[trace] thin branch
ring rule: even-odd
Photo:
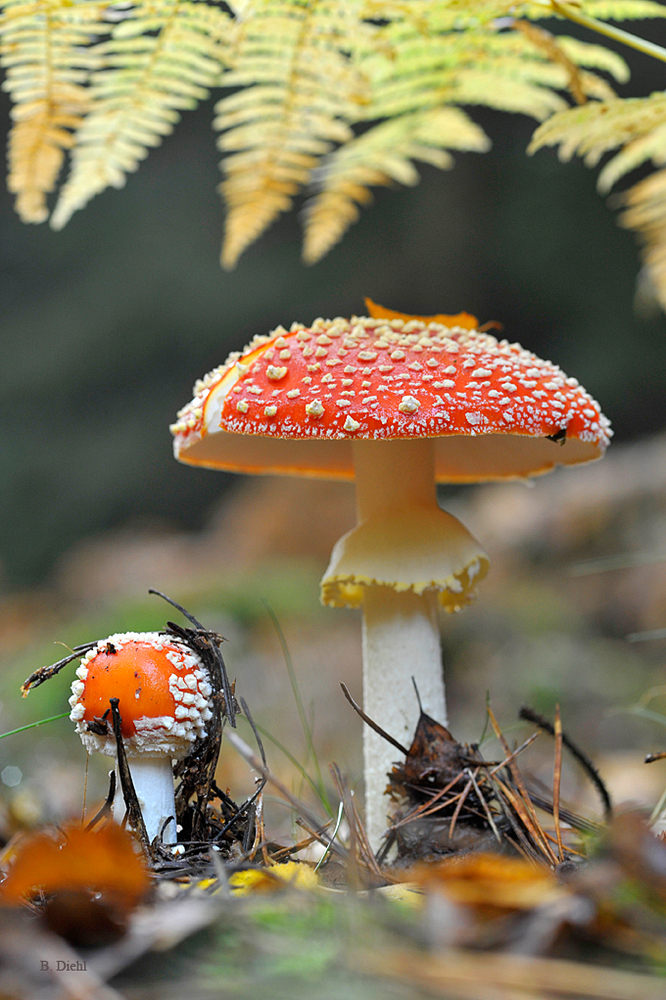
[[[117,756],[117,764],[121,787],[129,821],[146,853],[150,856],[150,845],[143,817],[129,767],[121,730],[122,722],[119,707],[119,698],[110,698],[113,733],[115,737]]]
[[[85,827],[86,831],[92,830],[94,826],[104,818],[111,817],[112,813],[112,807],[116,789],[116,774],[114,769],[109,772],[109,788],[106,799],[103,805],[94,817],[88,823]]]
[[[30,690],[40,685],[54,676],[69,663],[83,655],[98,644],[97,641],[75,647],[75,650],[60,660],[50,665],[41,667],[30,675],[24,682],[21,687],[22,696],[26,697]]]
[[[613,808],[611,798],[604,782],[595,766],[583,751],[568,737],[566,733],[562,732],[562,743],[578,761],[584,769],[595,786],[602,800],[606,822],[612,818]],[[550,722],[534,710],[527,706],[523,706],[519,713],[519,718],[531,722],[555,737],[555,729]]]
[[[478,783],[474,774],[470,769],[466,769],[466,772],[469,776],[477,796],[482,805],[486,817],[498,843],[501,844],[501,838],[495,823],[489,806],[485,798],[482,793]]]
[[[579,8],[569,4],[552,0],[545,2],[541,0],[534,0],[538,5],[550,8],[552,12],[590,29],[595,32],[605,36],[666,63],[666,49],[654,43],[641,38],[621,29],[584,14]]]
[[[307,820],[310,828],[309,833],[324,826],[320,819],[314,815],[306,805],[294,795],[290,791],[259,759],[252,751],[249,745],[235,732],[227,732],[227,739],[248,764],[270,783],[291,805],[299,814]],[[347,854],[337,845],[333,845],[332,850],[344,858]]]
[[[473,780],[468,780],[461,794],[452,818],[449,829],[449,840],[453,839],[453,834],[455,829],[456,823],[465,800],[472,788],[473,784]]]
[[[148,593],[160,597],[176,609],[207,639],[214,658],[220,671],[222,688],[224,696],[226,714],[232,727],[236,728],[235,715],[235,702],[232,688],[228,677],[224,660],[218,645],[212,638],[212,634],[190,613],[178,603],[163,593],[150,587]]]
[[[559,703],[555,710],[555,724],[554,722],[555,740],[554,772],[553,779],[553,816],[555,827],[558,848],[559,862],[564,861],[564,850],[562,840],[560,821],[560,799],[562,768],[562,730]]]
[[[509,765],[510,772],[522,799],[520,806],[516,796],[505,786],[506,791],[511,803],[532,836],[536,845],[542,849],[547,857],[553,864],[557,864],[557,860],[541,829],[539,822],[525,787],[523,779],[519,769],[513,760]],[[492,710],[489,705],[487,709],[492,727],[506,754],[510,756],[510,750],[505,738],[500,729]]]
[[[410,753],[406,748],[384,730],[367,715],[354,700],[345,684],[341,682],[340,685],[347,700],[363,721],[379,735],[406,756]]]

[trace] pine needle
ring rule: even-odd
[[[562,729],[559,704],[555,708],[555,719],[554,723],[555,741],[554,769],[553,784],[553,816],[555,827],[558,848],[559,862],[564,861],[564,850],[562,840],[560,822],[560,798],[562,767]]]

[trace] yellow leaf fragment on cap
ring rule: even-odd
[[[358,607],[362,604],[364,588],[370,586],[387,586],[398,592],[412,591],[418,595],[430,590],[437,592],[439,602],[447,611],[454,612],[471,602],[476,595],[476,585],[488,574],[489,558],[479,544],[457,519],[443,511],[414,506],[404,509],[392,510],[365,521],[343,536],[334,547],[329,566],[321,582],[321,599],[323,604],[338,607]]]

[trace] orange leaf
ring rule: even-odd
[[[42,831],[28,837],[18,847],[7,877],[0,885],[0,903],[15,905],[35,894],[41,887],[46,893],[86,891],[101,893],[114,899],[129,909],[138,904],[149,888],[149,878],[141,856],[137,851],[135,840],[117,824],[110,823],[95,833],[73,824],[66,825],[60,830]]]
[[[461,857],[454,857],[433,865],[418,867],[414,873],[415,881],[429,891],[442,892],[458,904],[471,907],[492,915],[501,911],[530,909],[562,895],[562,891],[550,870],[542,866],[537,866],[523,859],[479,852]]]
[[[402,313],[379,305],[366,296],[365,301],[369,316],[376,319],[387,319],[418,320],[427,323],[434,322],[449,327],[457,326],[467,329],[476,329],[478,325],[478,319],[472,315],[464,312],[454,315],[438,314],[430,316],[421,316]]]

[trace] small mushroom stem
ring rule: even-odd
[[[144,757],[128,757],[128,764],[150,842],[161,835],[164,844],[173,844],[177,842],[176,817],[172,763],[170,754],[155,754]],[[113,806],[113,814],[115,822],[122,823],[126,810],[117,763],[116,765],[116,791]]]
[[[410,745],[419,717],[419,710],[412,679],[416,682],[425,712],[443,724],[447,721],[436,594],[431,589],[419,594],[410,589],[399,592],[388,586],[365,586],[363,602],[363,676],[364,710],[383,728],[403,744]],[[434,468],[434,444],[431,440],[355,441],[354,446],[358,523],[397,508],[414,508],[415,518],[423,508],[437,508]],[[384,795],[388,774],[396,757],[396,750],[369,727],[364,728],[364,755],[366,826],[371,845],[377,850],[386,827],[387,800]]]

